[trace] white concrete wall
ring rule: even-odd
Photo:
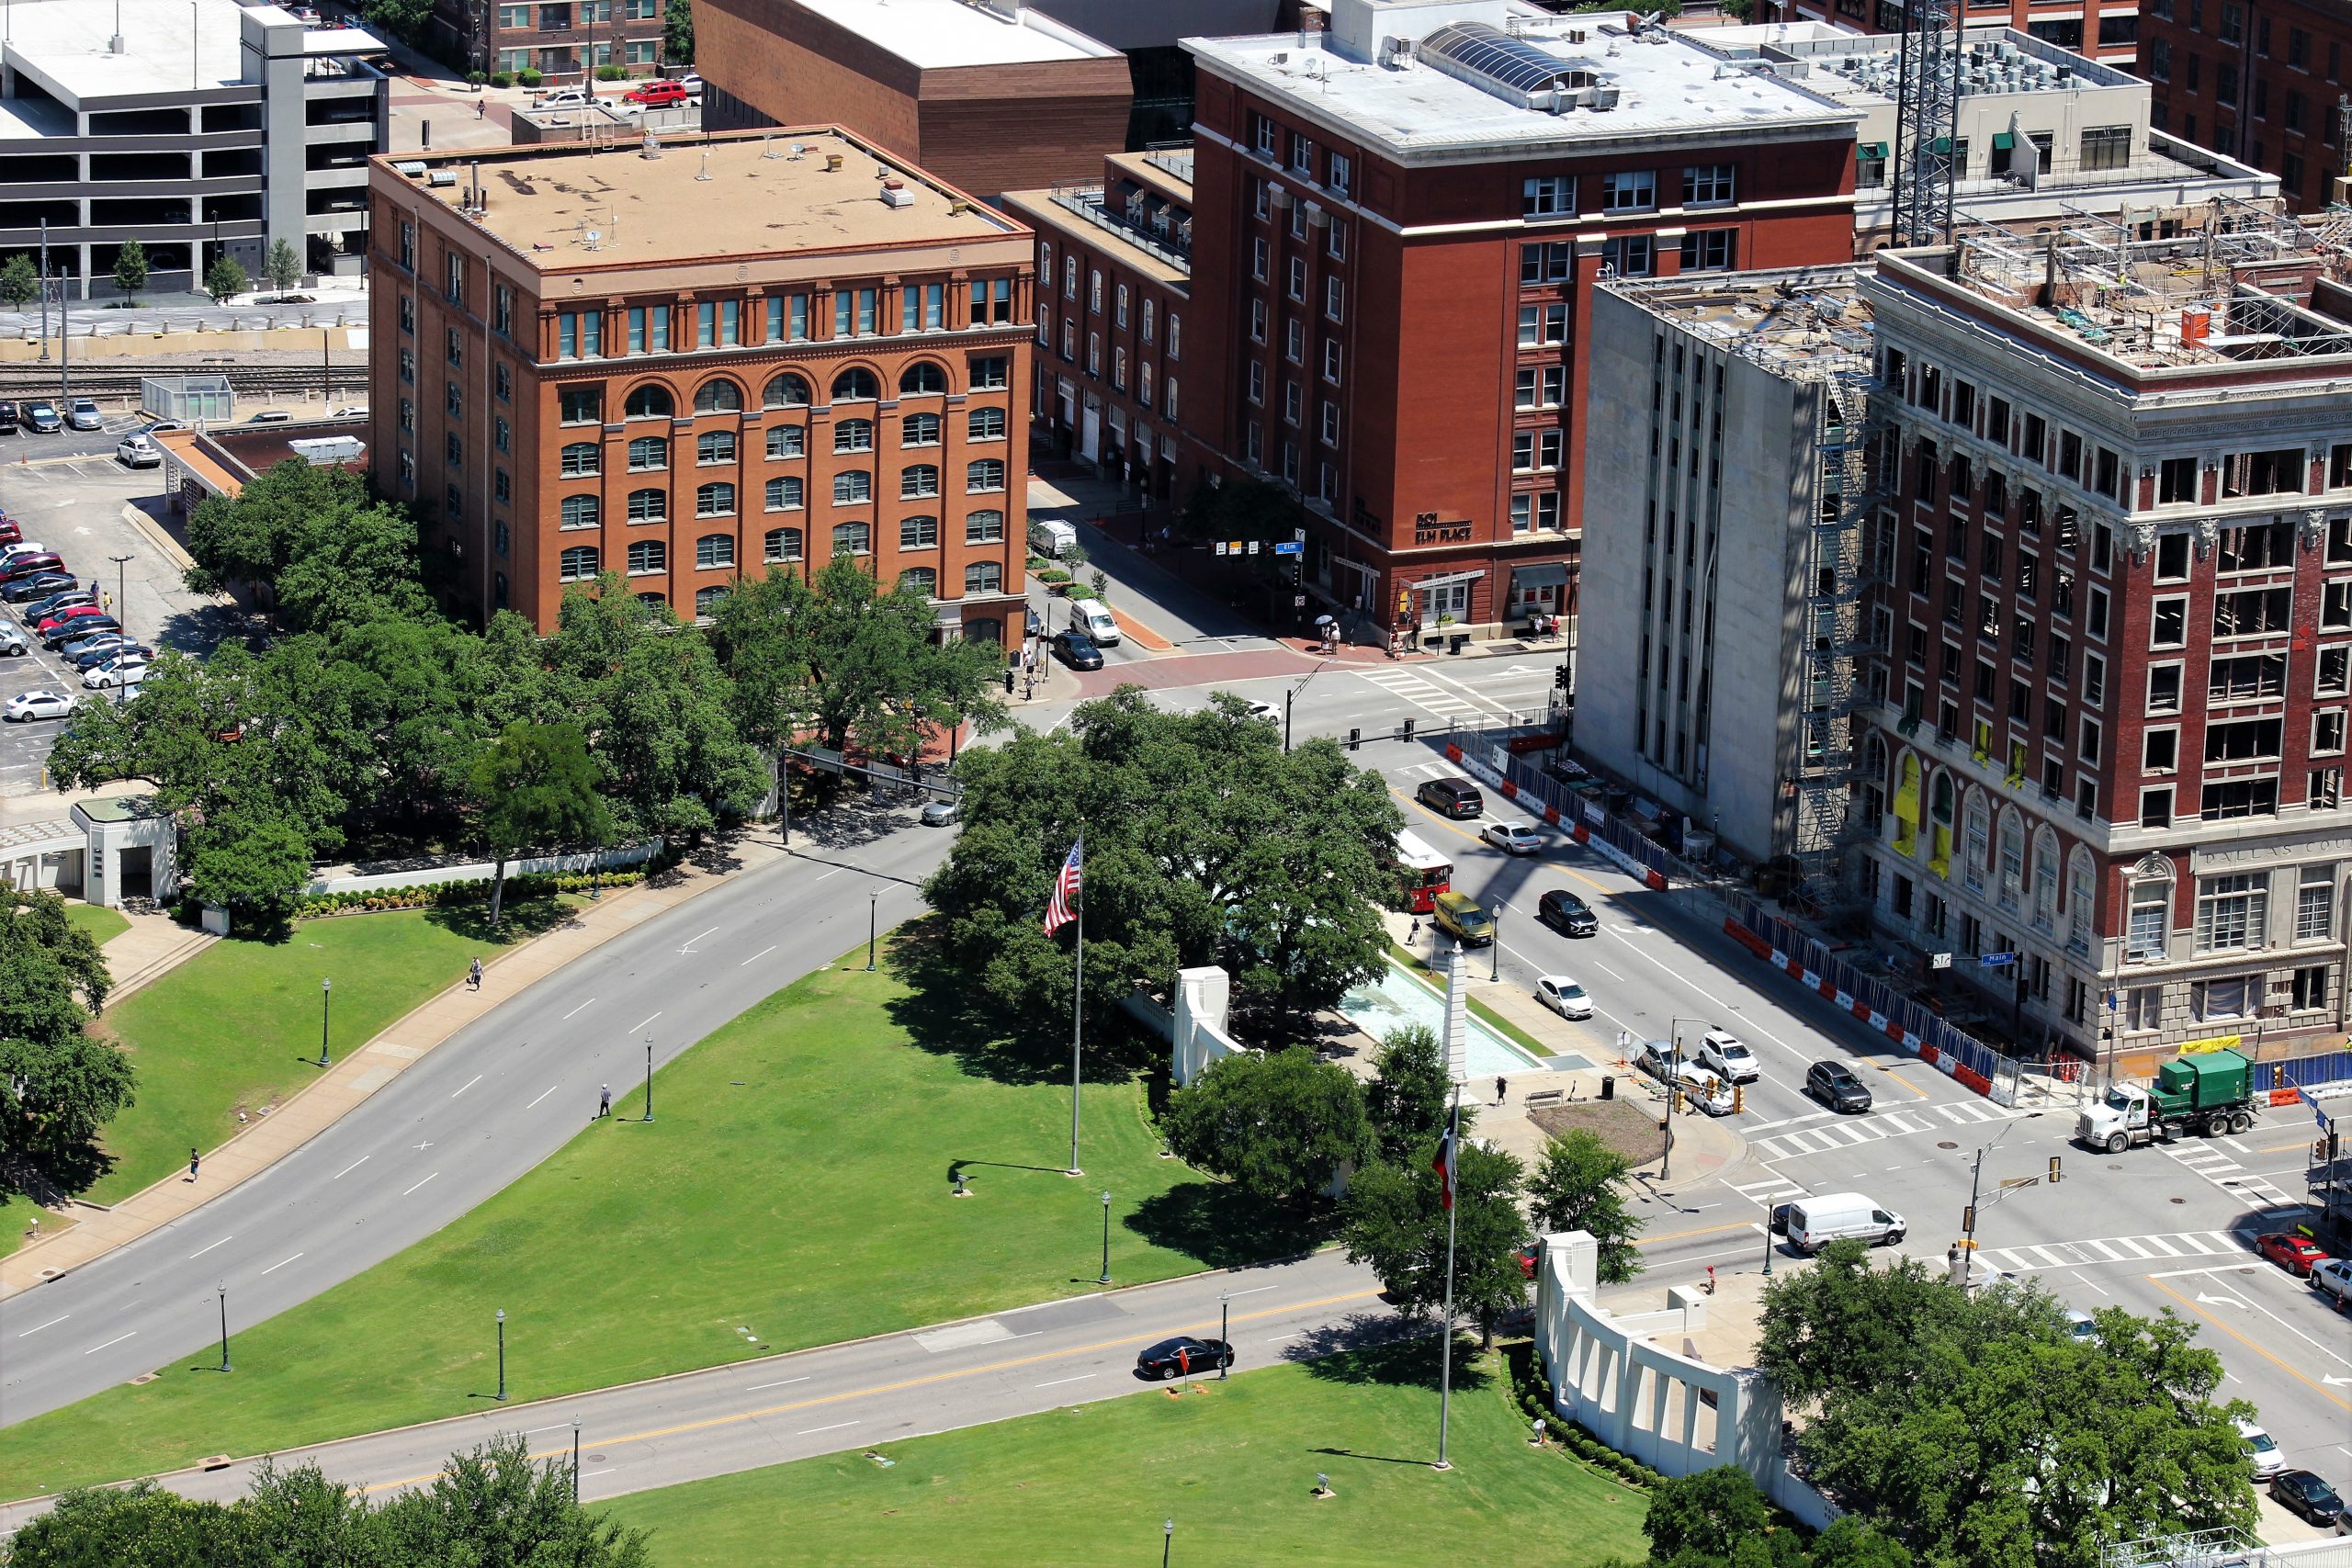
[[[1249,1049],[1232,1039],[1226,1028],[1229,999],[1229,976],[1219,966],[1204,966],[1179,971],[1176,994],[1171,1054],[1171,1081],[1175,1087],[1183,1088],[1215,1061]]]
[[[487,861],[448,862],[416,870],[365,875],[352,875],[313,878],[303,890],[308,895],[419,886],[436,883],[487,880],[495,874],[495,864]],[[657,839],[596,852],[528,857],[509,863],[508,877],[555,873],[584,874],[597,865],[606,869],[636,865],[649,859],[661,845]]]

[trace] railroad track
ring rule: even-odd
[[[322,395],[322,366],[296,363],[257,365],[164,363],[155,364],[101,360],[70,365],[69,375],[73,395],[130,400],[138,399],[142,378],[216,375],[226,378],[232,392],[240,396],[304,398],[321,401],[339,392],[365,391],[369,368],[364,365],[335,365],[326,371],[325,392]],[[57,363],[0,362],[0,396],[30,396],[59,391],[60,371]]]

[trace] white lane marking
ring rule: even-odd
[[[526,1436],[551,1430],[568,1429],[574,1424],[571,1422],[564,1422],[534,1428],[524,1429],[519,1435]]]
[[[192,1260],[234,1238],[232,1235],[221,1238],[193,1254],[188,1256],[188,1260]]]
[[[2098,1285],[2086,1276],[2077,1270],[2073,1276],[2078,1282],[2104,1297],[2108,1296],[2111,1293]]]
[[[756,1392],[804,1382],[810,1380],[808,1376],[795,1378],[750,1386],[741,1392]]]
[[[299,1252],[260,1272],[264,1276],[297,1260],[306,1253]]]
[[[1625,978],[1622,974],[1595,959],[1592,965],[1620,983],[1624,983]]]
[[[356,1168],[360,1165],[366,1163],[372,1156],[363,1155],[359,1159],[353,1162],[330,1179],[339,1179],[341,1176]]]
[[[1787,1118],[1757,1123],[1747,1129],[1750,1135],[1765,1133],[1785,1126],[1815,1120],[1829,1116],[1833,1113],[1825,1110]]]
[[[453,1092],[449,1098],[458,1098],[476,1084],[480,1082],[483,1075],[477,1074],[474,1077],[458,1090]]]
[[[16,1337],[20,1339],[62,1321],[71,1316],[70,1313],[18,1333]]]
[[[694,943],[723,928],[714,927],[687,940],[679,951],[681,955],[691,953],[694,948]]]
[[[633,1027],[628,1032],[633,1034],[646,1027],[662,1016],[662,1012],[658,1010],[655,1014],[650,1016]]]
[[[1292,1333],[1272,1337],[1268,1337],[1264,1342],[1271,1343],[1280,1342],[1291,1338],[1303,1337],[1306,1331],[1297,1331]]]
[[[829,871],[815,878],[814,882],[820,883],[828,879],[832,875],[839,874],[842,870],[846,868],[836,867],[832,870]]]
[[[588,998],[562,1016],[562,1021],[567,1021],[589,1006],[593,1005],[596,998]]]
[[[739,966],[746,966],[769,953],[776,951],[776,946],[773,944],[740,963]]]
[[[1091,1372],[1043,1382],[1032,1386],[1042,1389],[1091,1379],[1098,1374]]]
[[[808,1435],[840,1429],[859,1424],[856,1420],[801,1430],[794,1435]]]
[[[109,1348],[136,1336],[137,1331],[132,1331],[98,1346],[90,1348],[83,1353],[86,1356]]]
[[[435,1171],[403,1191],[401,1195],[404,1197],[411,1194],[437,1177],[438,1172]]]
[[[2188,1269],[2149,1274],[2145,1277],[2154,1280],[2251,1271],[2262,1269],[2266,1266],[2256,1261],[2243,1264],[2217,1265],[2204,1268]]]
[[[555,1086],[551,1086],[526,1106],[526,1111],[535,1107],[554,1092]]]
[[[1245,1290],[1225,1292],[1227,1298],[1237,1298],[1254,1293],[1260,1293],[1278,1288],[1275,1284],[1259,1287],[1255,1287]]]

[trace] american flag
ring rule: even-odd
[[[1075,919],[1075,901],[1080,892],[1083,842],[1081,838],[1072,848],[1056,879],[1053,895],[1045,916],[1043,931],[1050,936]]]

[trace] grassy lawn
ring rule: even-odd
[[[96,942],[101,945],[129,929],[129,919],[118,911],[105,907],[70,900],[65,903],[65,915],[70,924],[88,932]]]
[[[1438,1407],[1429,1341],[1244,1373],[1181,1400],[1148,1393],[887,1446],[888,1470],[854,1451],[621,1497],[605,1507],[620,1522],[653,1529],[652,1557],[664,1568],[703,1568],[773,1560],[776,1542],[790,1540],[795,1561],[1001,1568],[1157,1562],[1166,1519],[1175,1521],[1170,1562],[1391,1565],[1528,1562],[1571,1567],[1647,1552],[1640,1529],[1647,1499],[1558,1452],[1532,1450],[1496,1359],[1456,1380],[1449,1438],[1450,1473],[1430,1471]],[[1310,1496],[1317,1472],[1329,1473],[1335,1497]]]
[[[525,1400],[934,1322],[1096,1289],[1102,1190],[1114,1193],[1113,1274],[1132,1283],[1294,1247],[1228,1207],[1227,1190],[1159,1156],[1138,1080],[1088,1086],[1081,1181],[1066,1178],[1069,1088],[1045,1066],[990,1057],[969,1017],[933,1011],[897,975],[898,950],[877,975],[856,964],[811,975],[735,1019],[662,1072],[653,1127],[618,1120],[585,1125],[571,1145],[441,1233],[275,1320],[237,1333],[233,1377],[190,1372],[193,1355],[142,1387],[120,1387],[0,1432],[0,1469],[12,1493],[170,1469],[213,1452],[252,1453],[474,1410],[495,1381],[492,1312],[505,1310],[510,1391]],[[978,1197],[950,1200],[951,1171],[960,1166]]]
[[[130,1055],[137,1070],[136,1101],[107,1128],[106,1143],[116,1167],[83,1197],[99,1204],[118,1201],[185,1165],[190,1146],[210,1149],[238,1131],[237,1114],[284,1100],[314,1077],[320,1043],[322,979],[332,979],[331,1040],[335,1056],[358,1048],[397,1018],[461,977],[469,960],[545,927],[554,906],[543,902],[516,910],[495,940],[477,910],[401,911],[301,921],[280,942],[226,940],[212,945],[106,1012],[100,1024]]]

